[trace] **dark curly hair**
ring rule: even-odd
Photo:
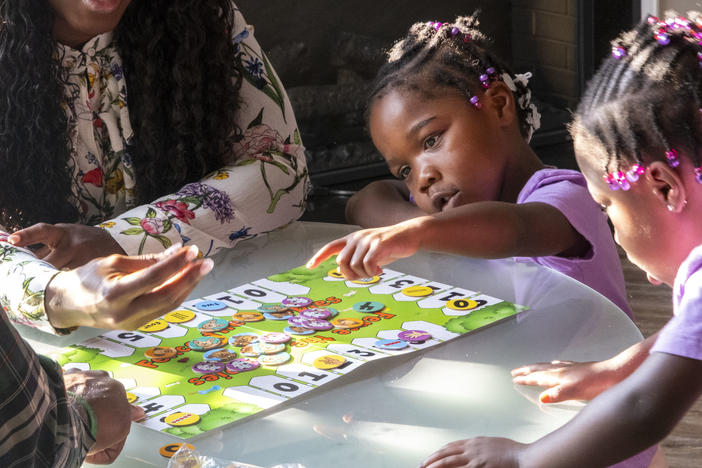
[[[495,68],[497,77],[503,73],[514,74],[502,60],[489,50],[489,39],[478,29],[479,23],[477,11],[472,15],[455,18],[454,23],[419,22],[412,25],[404,38],[396,42],[387,54],[388,60],[379,71],[371,90],[369,100],[382,99],[387,92],[394,89],[404,89],[426,93],[428,98],[433,87],[426,84],[456,88],[468,100],[481,89],[480,75],[484,74],[489,66]],[[527,122],[527,111],[517,104],[516,108],[521,133],[526,139],[530,133],[530,126]],[[515,100],[529,92],[527,87],[519,83],[515,95]]]
[[[231,40],[234,20],[234,9],[231,0],[150,0],[131,2],[115,31],[115,39],[122,58],[129,96],[129,110],[134,136],[128,149],[134,164],[138,201],[145,203],[199,179],[233,159],[232,146],[242,133],[235,123],[241,78],[235,59],[235,47]],[[0,165],[5,182],[0,194],[0,224],[11,231],[38,222],[77,222],[79,218],[72,193],[68,162],[70,157],[66,115],[61,105],[64,93],[60,65],[53,57],[56,44],[52,38],[53,12],[47,1],[0,0]]]

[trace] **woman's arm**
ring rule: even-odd
[[[278,77],[253,35],[253,28],[247,25],[241,14],[236,12],[234,41],[239,46],[235,58],[243,76],[240,97],[242,103],[238,118],[238,126],[243,130],[243,139],[234,145],[236,162],[219,170],[196,183],[188,184],[175,193],[167,195],[147,205],[140,206],[99,225],[110,233],[128,255],[158,252],[177,242],[197,245],[202,255],[211,255],[221,248],[233,246],[238,242],[281,227],[297,219],[303,212],[309,183],[304,151],[292,108]]]

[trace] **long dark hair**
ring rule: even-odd
[[[234,9],[231,0],[135,0],[128,7],[114,34],[127,78],[128,102],[134,137],[128,149],[134,165],[138,200],[143,203],[176,190],[186,183],[194,181],[232,160],[232,144],[242,133],[235,123],[241,76],[236,64],[234,45],[231,40],[234,20]],[[63,92],[60,64],[52,57],[56,45],[52,37],[53,11],[47,1],[0,0],[0,166],[4,182],[0,194],[0,224],[12,230],[40,222],[77,222],[78,214],[72,195],[68,162],[70,158],[66,116],[61,104]]]

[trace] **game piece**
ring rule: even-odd
[[[200,301],[193,306],[199,310],[207,312],[208,311],[218,311],[227,308],[227,306],[224,302],[213,300],[208,300],[204,301]]]
[[[376,341],[373,346],[381,349],[392,350],[399,350],[408,347],[408,342],[398,339],[392,340],[394,339],[382,339]]]
[[[307,322],[308,318],[301,316],[296,316],[288,319],[288,325],[298,327],[302,327],[306,328],[305,323]]]
[[[446,304],[447,307],[454,310],[460,310],[462,311],[474,309],[478,306],[477,302],[473,300],[465,298],[449,300]]]
[[[261,366],[258,361],[240,358],[226,363],[226,367],[227,371],[234,373],[244,372],[254,370]]]
[[[283,364],[291,359],[291,355],[286,352],[278,352],[280,353],[263,355],[258,357],[258,362],[262,365],[271,366],[275,366]]]
[[[198,329],[202,332],[214,332],[222,330],[229,326],[229,321],[219,318],[212,318],[202,322],[197,325]]]
[[[270,304],[263,304],[256,309],[260,312],[266,313],[279,312],[285,312],[289,310],[290,308],[281,304],[272,304],[268,303]]]
[[[328,276],[337,279],[345,279],[345,278],[341,272],[336,269],[331,269],[333,270],[329,270],[327,274]]]
[[[423,297],[431,295],[435,291],[431,287],[418,285],[414,285],[403,289],[401,291],[404,295],[412,297]]]
[[[291,336],[286,333],[272,332],[262,334],[260,337],[260,340],[267,343],[275,344],[286,343],[291,340]]]
[[[241,333],[234,335],[229,338],[229,344],[235,347],[243,347],[256,342],[259,340],[259,335],[255,333],[245,332],[247,333]]]
[[[261,354],[262,354],[260,350],[257,345],[258,345],[258,342],[254,342],[241,348],[240,352],[242,356],[253,357],[257,357]]]
[[[136,402],[138,399],[138,397],[132,393],[128,392],[126,392],[126,396],[127,400],[130,404]]]
[[[181,309],[170,312],[162,317],[164,320],[170,323],[182,323],[187,322],[193,319],[197,315],[193,311],[185,309]]]
[[[196,414],[192,413],[182,412],[176,412],[165,417],[164,422],[172,426],[186,426],[191,425],[196,423],[200,420],[200,416]]]
[[[278,343],[260,342],[253,345],[258,352],[259,350],[259,354],[265,354],[270,355],[279,353],[285,350],[285,345],[282,343]]]
[[[169,326],[168,322],[163,319],[155,319],[136,329],[140,331],[149,333],[154,332],[165,330]]]
[[[266,319],[279,321],[286,320],[290,318],[295,316],[294,312],[289,310],[278,312],[264,312],[263,315]]]
[[[347,361],[344,357],[336,355],[327,355],[316,358],[313,362],[314,367],[325,370],[333,369],[339,367]]]
[[[228,362],[238,357],[235,351],[224,348],[219,349],[215,349],[208,351],[203,354],[203,360],[207,361]]]
[[[341,317],[335,319],[330,322],[334,327],[346,329],[351,328],[356,328],[360,327],[365,323],[361,320],[356,318],[345,318]]]
[[[307,297],[299,296],[294,297],[288,297],[282,300],[282,305],[290,307],[304,307],[308,306],[313,303],[312,299]]]
[[[419,343],[423,342],[432,338],[432,335],[422,330],[406,330],[398,333],[398,338],[409,343]]]
[[[358,302],[353,305],[353,310],[360,312],[368,313],[372,313],[381,311],[385,308],[385,304],[375,301],[364,301],[362,302]]]
[[[184,445],[191,450],[195,449],[193,445],[186,443],[173,443],[162,446],[159,450],[160,455],[166,458],[170,458]]]
[[[333,315],[329,309],[323,308],[312,308],[301,311],[299,314],[302,317],[314,319],[320,319],[325,320],[329,318]]]
[[[298,335],[310,335],[316,333],[316,331],[312,329],[308,329],[308,328],[290,325],[284,329],[284,332],[289,334]]]
[[[338,315],[338,313],[339,313],[337,309],[330,307],[324,307],[324,309],[325,309],[331,313],[330,318],[332,318]],[[354,290],[353,292],[355,292]]]
[[[226,339],[222,338],[212,337],[201,337],[188,342],[188,346],[195,351],[205,351],[222,347],[226,345]]]
[[[365,285],[366,284],[372,284],[376,283],[380,281],[380,277],[378,276],[371,276],[373,277],[359,278],[361,279],[351,281],[352,283],[357,284]]]
[[[177,355],[177,350],[171,347],[165,347],[157,346],[148,349],[144,351],[144,355],[149,358],[154,359],[163,359],[172,358]]]
[[[325,320],[315,319],[311,319],[302,317],[301,326],[312,329],[320,331],[327,331],[335,327],[329,322]]]
[[[204,361],[196,363],[192,367],[192,371],[203,374],[207,374],[220,372],[224,370],[226,366],[224,362],[208,361]]]
[[[264,320],[263,314],[256,312],[239,312],[232,315],[233,319],[238,320],[245,322],[256,322]]]

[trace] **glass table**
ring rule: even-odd
[[[352,372],[300,397],[219,430],[214,430],[190,442],[204,455],[263,466],[297,462],[308,468],[383,467],[416,466],[422,459],[449,441],[475,436],[503,436],[523,442],[533,441],[567,422],[583,406],[577,402],[542,406],[537,400],[539,389],[513,385],[509,371],[522,364],[556,359],[597,360],[611,356],[643,338],[632,321],[611,302],[588,287],[564,275],[533,264],[504,260],[478,260],[446,254],[424,253],[392,263],[391,269],[473,290],[529,307],[528,311],[510,319],[428,349],[371,362]],[[250,240],[214,257],[216,267],[197,287],[191,297],[201,297],[304,264],[311,255],[325,243],[356,229],[350,225],[298,222],[267,236]],[[134,424],[124,450],[114,467],[166,467],[168,461],[158,453],[161,446],[181,440]],[[22,334],[38,351],[50,351],[98,334],[100,330],[82,329],[67,337],[51,336],[22,327]]]

